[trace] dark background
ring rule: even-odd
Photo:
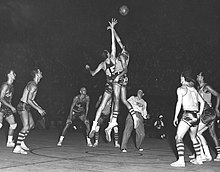
[[[78,93],[81,86],[86,86],[91,99],[90,119],[94,118],[94,105],[99,94],[103,92],[105,81],[104,73],[100,72],[97,76],[91,77],[85,70],[85,65],[89,64],[93,70],[102,61],[101,54],[104,49],[110,50],[111,46],[110,33],[106,28],[111,18],[116,18],[118,22],[116,29],[123,42],[126,46],[131,56],[129,67],[129,77],[128,96],[135,94],[138,87],[145,90],[145,99],[149,105],[148,111],[155,116],[162,112],[168,121],[173,118],[176,98],[176,89],[179,85],[180,72],[186,68],[190,68],[197,72],[201,70],[208,74],[208,81],[216,90],[220,90],[219,53],[219,23],[220,17],[218,0],[192,0],[188,1],[182,0],[114,0],[0,0],[0,82],[6,81],[5,74],[7,70],[14,69],[17,74],[15,84],[15,92],[13,103],[17,104],[21,96],[26,83],[31,79],[30,72],[34,67],[39,67],[43,72],[44,77],[40,83],[37,101],[47,112],[47,118],[51,120],[64,119],[68,114],[72,99]],[[119,8],[123,5],[127,5],[129,9],[128,15],[122,16],[119,12]]]

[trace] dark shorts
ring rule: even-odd
[[[203,112],[200,118],[201,118],[201,122],[205,124],[207,126],[211,125],[212,123],[213,125],[213,121],[214,122],[216,118],[216,114],[213,108],[211,107],[207,109],[203,111]]]
[[[193,126],[191,127],[198,125],[199,123],[199,118],[197,118],[197,113],[199,112],[195,111],[191,111],[185,110],[182,116],[181,121],[183,121],[189,125],[190,127]]]
[[[126,87],[128,83],[128,78],[126,74],[121,77],[120,78],[118,82],[113,82],[121,86]]]
[[[0,112],[3,113],[3,118],[9,117],[9,116],[13,115],[13,113],[11,109],[9,107],[2,105],[0,109]]]
[[[110,114],[111,113],[107,114],[102,113],[100,118],[99,118],[97,126],[98,125],[99,126],[105,121],[109,119]]]
[[[112,94],[113,90],[113,83],[111,82],[107,82],[105,85],[105,92],[109,93],[107,94]]]
[[[17,111],[30,111],[31,107],[30,105],[21,101],[20,101],[18,105],[17,106]]]
[[[77,111],[73,109],[73,113],[75,113],[73,115],[69,115],[66,121],[66,123],[72,124],[72,121],[76,119],[77,118],[82,118],[83,120],[83,116],[86,117],[85,111]]]

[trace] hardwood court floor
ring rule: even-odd
[[[63,143],[63,147],[57,147],[56,145],[58,138],[58,130],[52,129],[54,130],[33,130],[28,137],[26,143],[31,149],[27,155],[13,154],[12,149],[5,146],[5,134],[1,129],[0,134],[0,172],[27,172],[25,171],[38,172],[69,172],[67,171],[76,172],[146,172],[171,172],[175,171],[200,172],[214,172],[220,170],[220,162],[206,162],[202,165],[194,165],[189,162],[188,156],[190,153],[186,147],[186,168],[175,168],[170,166],[169,164],[176,160],[175,156],[167,140],[164,140],[152,138],[145,138],[143,145],[144,151],[140,152],[134,148],[133,141],[130,139],[128,146],[128,153],[121,153],[120,149],[114,147],[113,143],[107,143],[100,139],[100,143],[98,147],[93,148],[87,147],[81,132],[69,132]]]

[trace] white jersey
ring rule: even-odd
[[[128,102],[130,102],[134,110],[135,111],[139,112],[143,115],[141,116],[146,116],[147,114],[147,109],[146,111],[147,105],[146,101],[144,101],[141,97],[141,99],[136,96],[131,96],[128,100]]]

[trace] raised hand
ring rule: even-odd
[[[107,23],[109,23],[109,27],[108,25],[107,30],[112,29],[113,29],[116,24],[118,23],[116,19],[112,18],[112,20]]]
[[[91,68],[89,67],[91,66],[87,65],[85,66],[86,70],[89,70]]]

